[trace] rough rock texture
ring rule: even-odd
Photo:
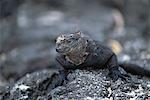
[[[33,74],[28,74],[24,77],[23,77],[17,82],[13,85],[9,87],[11,89],[6,90],[3,94],[3,98],[1,99],[8,100],[42,100],[39,98],[50,98],[48,93],[53,89],[58,86],[62,84],[63,82],[63,78],[61,74],[56,70],[52,70],[51,68],[51,70],[47,69],[48,70],[42,70],[37,72],[31,73]]]
[[[146,78],[141,79],[141,78],[136,76],[132,76],[132,81],[131,79],[129,83],[119,80],[115,82],[114,82],[108,77],[106,77],[107,73],[107,70],[96,71],[94,70],[76,70],[67,76],[72,79],[74,76],[74,79],[68,83],[65,87],[60,88],[59,86],[58,89],[54,89],[56,90],[53,94],[52,98],[58,100],[62,99],[61,100],[65,99],[65,100],[69,99],[73,99],[94,100],[106,100],[113,99],[118,100],[122,99],[124,100],[129,99],[133,99],[140,100],[138,99],[145,100],[149,100],[150,98],[150,80]]]
[[[150,81],[148,78],[144,77],[134,76],[126,82],[121,80],[120,79],[115,82],[113,81],[108,77],[106,77],[108,73],[108,70],[91,70],[93,69],[80,70],[76,69],[78,70],[71,71],[69,75],[68,73],[67,79],[68,77],[68,83],[64,85],[60,86],[62,82],[62,77],[58,75],[58,72],[53,70],[45,70],[33,73],[34,74],[28,74],[13,85],[11,88],[7,89],[7,93],[5,90],[5,95],[3,96],[3,100],[17,99],[18,100],[36,100],[34,99],[41,100],[49,99],[56,100],[80,99],[87,100],[106,100],[113,99],[117,100],[124,99],[124,100],[128,99],[145,100],[149,100],[150,98]],[[4,91],[4,87],[3,90],[1,87],[1,91]]]

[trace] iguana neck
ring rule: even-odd
[[[76,65],[80,65],[81,64],[86,60],[88,53],[86,52],[88,43],[87,39],[83,38],[80,38],[78,41],[78,43],[76,47],[72,48],[70,52],[66,55],[66,60],[67,60],[72,63]]]

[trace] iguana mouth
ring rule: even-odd
[[[70,48],[60,49],[56,48],[56,52],[57,52],[64,55],[70,51]]]

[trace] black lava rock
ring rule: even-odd
[[[45,99],[50,99],[49,94],[51,90],[60,85],[62,85],[63,81],[63,78],[61,74],[58,70],[50,69],[52,70],[44,70],[36,72],[29,74],[28,74],[24,77],[22,78],[6,91],[5,92],[2,98],[2,99],[7,100],[39,100],[37,99],[41,100],[42,97],[42,100]]]

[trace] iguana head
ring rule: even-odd
[[[71,52],[71,50],[77,46],[79,42],[79,40],[81,37],[81,32],[74,32],[76,33],[69,34],[65,34],[58,36],[58,38],[56,40],[56,52],[57,52],[64,55],[69,54],[67,53]]]

